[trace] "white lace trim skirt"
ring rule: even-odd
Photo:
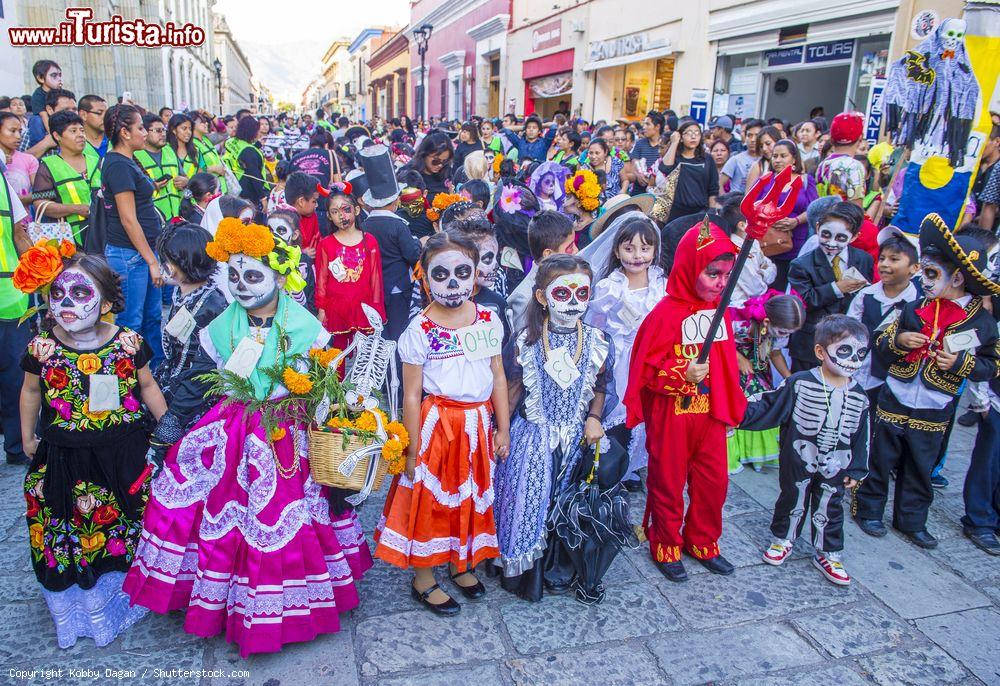
[[[108,645],[123,631],[144,617],[148,610],[140,606],[131,606],[129,596],[121,590],[126,574],[122,572],[111,572],[100,576],[93,588],[85,590],[76,585],[60,592],[49,591],[43,588],[42,592],[55,624],[58,646],[64,649],[73,646],[78,638],[85,637],[93,639],[99,648]]]

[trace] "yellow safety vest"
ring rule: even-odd
[[[175,151],[168,146],[164,146],[161,150],[161,155],[159,165],[155,162],[151,154],[145,150],[139,150],[134,153],[135,160],[154,182],[167,174],[171,179],[164,187],[154,192],[153,202],[168,221],[179,215],[181,193],[174,187],[172,179],[179,174],[179,164]]]
[[[18,319],[27,312],[28,302],[28,296],[14,287],[12,280],[12,274],[18,263],[18,256],[13,239],[13,230],[14,226],[10,193],[5,177],[0,172],[0,319]]]
[[[200,171],[206,171],[210,166],[222,165],[222,160],[215,148],[207,137],[201,138],[194,138],[195,146],[199,154],[198,166]],[[224,194],[228,192],[228,187],[225,178],[217,177],[219,184],[219,191]]]
[[[100,158],[94,159],[85,155],[86,169],[86,178],[61,157],[57,155],[45,156],[40,160],[48,169],[52,177],[54,186],[61,204],[91,205],[93,188],[92,180],[94,175],[99,173],[97,166]],[[72,214],[64,217],[72,228],[76,242],[79,247],[83,245],[85,231],[89,223],[89,218],[79,214]]]

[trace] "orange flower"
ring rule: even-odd
[[[89,405],[89,399],[84,402],[82,409],[82,413],[92,421],[100,421],[106,418],[111,414],[110,410],[91,412]]]
[[[74,256],[77,252],[75,244],[67,240],[62,240],[59,246],[59,253],[65,258],[69,258]]]
[[[312,390],[313,384],[312,380],[306,375],[298,372],[290,368],[286,367],[282,375],[283,383],[290,393],[297,395],[304,395],[308,393]]]
[[[102,361],[98,356],[92,353],[87,353],[80,356],[77,361],[77,367],[83,374],[88,375],[93,374],[101,370],[102,366]]]
[[[494,174],[499,176],[501,168],[502,163],[505,159],[503,154],[497,153],[494,158],[492,167]]]
[[[278,427],[270,432],[270,438],[272,442],[276,442],[281,440],[285,438],[287,434],[286,429],[282,427]]]
[[[410,440],[409,435],[405,427],[401,422],[395,421],[396,422],[391,422],[386,425],[386,432],[391,436],[397,438],[404,448],[408,447]]]
[[[329,367],[333,360],[341,354],[342,350],[337,348],[323,349],[314,348],[310,350],[309,354],[311,358],[316,359],[319,364],[324,368]]]
[[[22,254],[17,266],[14,271],[12,280],[14,287],[25,293],[33,293],[43,287],[52,283],[56,277],[64,268],[62,255],[54,243],[41,240]]]
[[[42,525],[38,523],[32,523],[29,528],[31,546],[37,549],[41,549],[44,545],[44,529]]]
[[[106,539],[105,534],[99,531],[89,535],[80,535],[79,539],[83,553],[89,553],[100,549],[105,546]]]
[[[438,193],[433,200],[431,208],[426,211],[426,216],[432,221],[437,221],[440,217],[442,212],[448,207],[453,204],[464,200],[463,196],[458,194],[444,193]]]
[[[228,217],[220,221],[214,240],[206,244],[206,253],[218,262],[227,262],[230,256],[234,254],[242,254],[259,259],[262,259],[274,250],[276,242],[268,227],[254,224],[244,225],[238,218]]]
[[[326,426],[336,430],[348,428],[353,428],[353,423],[350,419],[342,418],[338,416],[335,416],[327,421]]]

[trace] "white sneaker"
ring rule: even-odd
[[[822,572],[825,577],[832,583],[843,586],[848,586],[851,582],[851,578],[840,561],[840,553],[825,553],[821,551],[816,551],[813,560],[813,565]]]
[[[775,539],[763,555],[763,561],[774,566],[779,566],[788,558],[792,551],[793,547],[793,542],[785,539]]]

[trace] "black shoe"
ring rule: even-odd
[[[947,487],[950,483],[948,479],[940,475],[932,476],[930,480],[933,488],[938,489],[943,489]]]
[[[715,574],[726,576],[733,574],[736,568],[720,555],[714,557],[706,559],[696,558],[699,563],[711,572]]]
[[[982,414],[973,410],[969,410],[957,419],[957,421],[961,426],[968,427],[973,427],[983,420]]]
[[[855,518],[855,522],[862,531],[868,535],[881,538],[887,534],[887,530],[883,522],[877,519],[867,519]]]
[[[472,600],[476,600],[480,599],[486,595],[486,589],[482,582],[477,579],[475,584],[471,586],[463,586],[457,583],[456,579],[466,574],[472,574],[471,570],[450,575],[451,580],[459,589],[466,598]]]
[[[927,531],[923,530],[918,532],[901,532],[910,542],[924,549],[935,549],[938,545],[938,540]]]
[[[623,481],[622,483],[626,491],[633,493],[640,493],[644,491],[644,488],[642,482],[639,478]]]
[[[688,575],[682,561],[670,562],[659,562],[653,561],[657,568],[667,579],[673,582],[684,582],[688,580]]]
[[[453,616],[457,614],[461,611],[461,606],[453,598],[449,597],[447,601],[436,604],[429,601],[428,598],[435,590],[441,590],[438,584],[434,584],[430,588],[423,592],[419,592],[416,588],[411,585],[411,594],[414,599],[435,614],[443,616]]]
[[[563,595],[569,592],[573,586],[572,580],[568,581],[562,582],[556,582],[544,581],[544,587],[547,593],[554,595]]]
[[[6,460],[7,465],[18,466],[28,465],[30,462],[29,458],[23,453],[16,454],[7,453]]]
[[[988,554],[996,556],[1000,556],[1000,542],[995,533],[991,532],[983,534],[964,532],[964,535],[977,547]]]

